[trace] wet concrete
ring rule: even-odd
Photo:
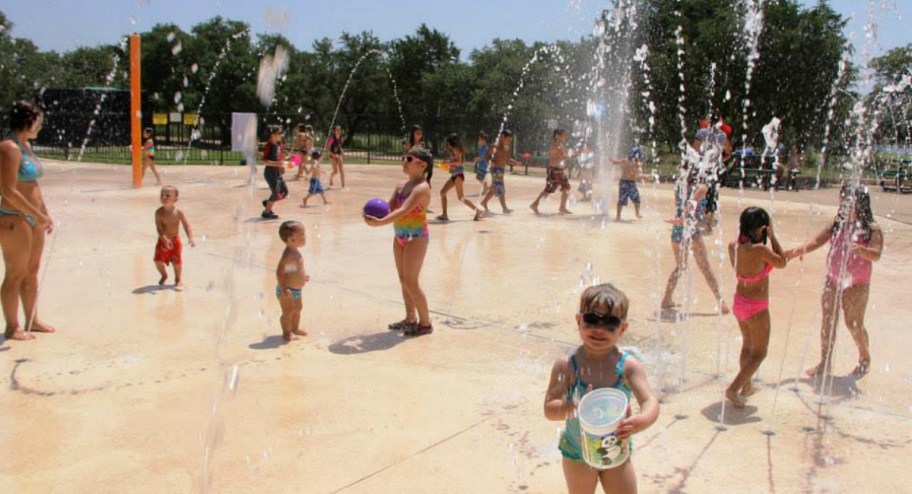
[[[848,376],[857,355],[846,330],[840,326],[833,381],[818,384],[799,373],[817,353],[825,248],[771,277],[773,335],[769,356],[758,373],[760,389],[743,412],[721,407],[722,391],[735,372],[740,341],[734,317],[718,317],[700,273],[688,272],[679,286],[677,300],[691,302],[675,314],[655,310],[673,261],[666,219],[673,215],[670,185],[641,185],[644,220],[617,223],[583,203],[573,204],[574,216],[557,216],[557,195],[544,202],[537,217],[527,207],[543,185],[542,177],[507,176],[509,216],[496,213],[478,223],[452,193],[448,224],[431,224],[431,243],[422,278],[431,306],[435,334],[407,341],[385,327],[403,314],[391,251],[392,228],[369,229],[360,218],[360,206],[371,196],[387,197],[402,174],[396,166],[349,166],[347,191],[329,190],[330,206],[298,207],[306,182],[290,182],[293,198],[275,207],[281,218],[302,220],[309,230],[304,262],[312,282],[305,288],[303,323],[311,335],[288,346],[279,340],[279,307],[273,295],[275,265],[282,249],[277,222],[259,220],[259,203],[266,194],[261,178],[254,189],[245,186],[245,167],[166,167],[165,182],[179,186],[181,206],[196,232],[197,248],[184,247],[186,291],[157,287],[153,255],[158,187],[131,188],[128,167],[50,162],[43,189],[58,228],[48,243],[40,297],[41,317],[61,330],[28,343],[0,343],[0,492],[267,492],[271,493],[446,492],[560,492],[565,488],[556,443],[561,424],[543,418],[542,402],[552,361],[580,342],[572,321],[581,288],[597,279],[623,288],[631,299],[631,328],[621,343],[638,350],[663,403],[658,423],[635,438],[634,460],[641,492],[901,492],[908,489],[901,468],[912,449],[912,367],[905,355],[911,311],[903,288],[912,269],[912,227],[902,223],[911,210],[908,196],[874,193],[874,209],[887,236],[884,257],[876,265],[866,320],[874,359],[871,374],[858,382]],[[721,225],[710,243],[712,264],[730,298],[733,275],[722,247],[734,235],[739,209],[755,204],[771,209],[781,241],[790,247],[828,224],[835,211],[837,190],[769,193],[723,189]]]

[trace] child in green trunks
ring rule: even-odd
[[[277,284],[276,289],[276,295],[282,309],[281,324],[284,341],[298,340],[298,336],[307,336],[307,332],[300,328],[300,320],[302,308],[302,288],[311,279],[305,272],[304,268],[303,257],[299,250],[306,242],[306,233],[305,226],[297,221],[286,221],[279,227],[279,236],[286,246],[276,269]]]
[[[617,347],[617,343],[629,325],[626,320],[629,303],[625,294],[609,283],[588,287],[582,294],[576,320],[582,344],[569,355],[560,357],[554,364],[544,402],[544,414],[550,421],[566,420],[559,447],[563,456],[562,464],[568,492],[572,494],[593,494],[600,482],[605,492],[635,493],[637,489],[635,472],[630,459],[615,468],[604,470],[594,469],[584,462],[582,457],[580,424],[577,418],[577,406],[581,397],[593,389],[611,387],[625,392],[629,398],[635,397],[639,405],[639,413],[629,414],[616,429],[617,439],[624,440],[648,428],[658,419],[659,403],[648,382],[645,369],[635,357]],[[603,372],[602,369],[614,369],[614,372]]]

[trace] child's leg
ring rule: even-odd
[[[405,321],[410,322],[415,322],[417,318],[415,314],[416,308],[411,296],[406,288],[404,258],[404,248],[394,239],[393,244],[394,258],[405,308]]]
[[[303,304],[302,298],[294,299],[293,297],[292,311],[291,316],[290,327],[292,334],[297,335],[306,336],[307,332],[300,326],[300,322]]]
[[[559,211],[562,213],[567,214],[571,213],[567,207],[567,203],[569,194],[569,187],[567,188],[562,188],[561,193],[561,199]]]
[[[332,171],[330,175],[329,182],[329,187],[333,187],[333,182],[334,178],[339,172],[339,168],[337,160],[338,159],[332,158],[330,160],[332,168]]]
[[[637,486],[635,470],[632,464],[632,461],[628,459],[625,463],[615,468],[601,471],[598,472],[600,482],[605,493],[614,493],[637,494]]]
[[[861,376],[867,374],[869,369],[871,358],[869,351],[869,344],[868,333],[864,325],[864,319],[869,292],[869,284],[861,284],[846,288],[843,292],[842,304],[845,318],[845,323],[853,338],[857,347],[859,354],[858,364],[853,371],[854,375]]]
[[[454,183],[457,195],[458,200],[475,212],[475,219],[479,219],[482,213],[475,205],[472,201],[465,197],[463,188],[464,184],[464,179],[457,178]]]
[[[426,297],[419,283],[419,278],[428,246],[428,239],[424,238],[415,238],[403,248],[403,256],[402,260],[403,266],[402,277],[404,289],[408,292],[411,299],[418,314],[418,319],[419,325],[424,326],[430,325],[430,320],[428,306]]]
[[[640,208],[641,202],[639,201],[635,201],[634,204],[635,212],[635,216],[639,219],[643,218],[643,217],[640,213]]]
[[[620,221],[621,219],[621,214],[623,206],[621,202],[618,202],[616,208],[616,221]]]
[[[832,372],[831,363],[832,348],[835,338],[835,328],[838,323],[839,301],[839,295],[837,287],[828,279],[821,296],[822,316],[820,336],[821,336],[821,357],[820,362],[807,370],[807,374],[812,376],[826,372],[827,373]]]
[[[739,327],[741,331],[743,340],[739,361],[740,365],[740,370],[726,391],[725,394],[735,407],[744,408],[744,403],[738,393],[748,396],[754,392],[751,380],[767,355],[770,331],[770,315],[768,310],[764,310],[744,321],[739,321]]]
[[[441,220],[448,220],[447,207],[447,195],[448,191],[452,189],[454,185],[453,181],[448,179],[447,181],[440,191],[441,208],[442,212],[436,219]]]
[[[326,204],[330,204],[326,198],[324,193],[320,193],[320,195],[323,201],[324,205]]]
[[[34,339],[34,336],[23,331],[19,323],[19,308],[23,281],[28,274],[28,264],[31,253],[31,241],[33,229],[21,218],[13,216],[1,216],[0,223],[3,233],[0,237],[0,242],[6,269],[0,293],[6,324],[5,335],[6,339],[21,340],[27,340]]]
[[[675,305],[672,299],[676,286],[681,275],[686,268],[687,260],[687,251],[681,252],[681,243],[673,241],[671,243],[675,261],[675,267],[668,279],[666,289],[661,304],[661,308],[673,308]]]
[[[543,198],[549,194],[547,187],[546,187],[529,206],[532,211],[536,214],[540,214],[538,208],[540,202]]]
[[[154,160],[150,160],[151,169],[156,179],[157,185],[161,185],[162,183],[161,179],[156,166]]]
[[[182,263],[173,263],[173,267],[175,275],[175,290],[182,290],[184,286],[182,282]]]
[[[302,202],[304,206],[307,206],[307,203],[310,197],[312,197],[312,194],[308,193],[303,199]],[[325,201],[325,196],[324,198],[324,203]],[[322,194],[321,195],[322,197]]]
[[[713,294],[722,314],[729,314],[729,309],[726,303],[722,298],[718,283],[715,277],[707,257],[706,247],[701,236],[697,236],[692,240],[694,258],[708,285]]]
[[[161,276],[161,277],[158,283],[159,285],[163,285],[167,280],[168,277],[165,265],[163,262],[156,261],[155,264],[156,267]]]
[[[574,461],[567,458],[562,458],[562,465],[568,492],[570,494],[594,494],[599,481],[599,472],[582,462]],[[627,491],[617,491],[621,493]]]
[[[506,204],[505,196],[505,192],[499,196],[499,201],[502,207],[502,210],[504,214],[508,214],[513,212],[513,210],[509,209]]]
[[[293,333],[292,319],[293,305],[293,300],[292,296],[284,292],[280,297],[278,297],[282,313],[280,319],[283,339],[286,341],[290,341],[298,339],[298,336]]]
[[[483,198],[480,203],[483,208],[487,211],[488,209],[487,203],[494,195],[494,190],[493,185],[492,187],[488,187],[487,191],[485,193]]]
[[[340,155],[340,157],[338,160],[338,168],[340,176],[341,186],[344,190],[345,186],[345,176],[343,159]]]

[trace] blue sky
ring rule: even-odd
[[[336,39],[342,31],[357,33],[368,29],[384,41],[412,34],[421,22],[448,34],[465,56],[473,49],[483,47],[496,37],[548,41],[559,39],[575,39],[590,32],[593,20],[601,9],[610,4],[608,0],[328,0],[319,2],[303,0],[13,0],[0,8],[14,24],[13,36],[30,38],[43,50],[69,51],[80,46],[116,43],[124,33],[147,30],[157,23],[175,23],[185,30],[216,15],[248,22],[256,33],[281,32],[299,48],[308,50],[314,40],[326,37]],[[856,42],[856,55],[861,58],[867,46],[871,55],[876,56],[891,48],[912,43],[912,35],[906,27],[912,15],[912,0],[831,0],[830,4],[839,12],[853,18],[847,29]],[[869,22],[868,5],[873,5],[878,45],[867,41],[863,28]],[[801,0],[805,4],[814,4],[817,0]],[[79,15],[73,15],[74,7],[79,9]]]

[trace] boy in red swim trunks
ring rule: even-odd
[[[166,264],[173,264],[175,278],[175,290],[180,291],[184,288],[181,277],[182,271],[182,245],[179,231],[182,224],[188,238],[190,245],[196,247],[191,228],[184,213],[175,207],[179,193],[176,187],[169,185],[162,187],[160,195],[161,207],[155,211],[155,222],[158,234],[158,239],[155,249],[154,262],[161,276],[158,284],[163,286],[167,279]]]

